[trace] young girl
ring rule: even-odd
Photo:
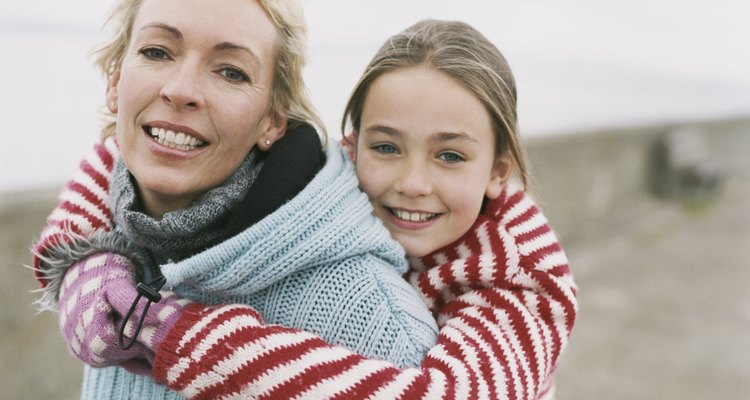
[[[527,177],[517,133],[515,84],[508,65],[497,49],[483,35],[464,23],[424,20],[389,39],[369,64],[347,106],[344,119],[353,129],[351,154],[356,164],[360,185],[368,195],[376,213],[409,254],[410,271],[405,275],[437,317],[440,330],[437,345],[429,351],[419,368],[400,369],[329,344],[306,333],[282,327],[264,325],[253,309],[240,306],[209,306],[193,303],[182,309],[177,323],[154,323],[169,331],[158,344],[143,342],[155,350],[154,379],[194,398],[246,397],[251,398],[318,398],[533,399],[554,397],[553,372],[566,345],[577,313],[576,290],[565,256],[544,216],[525,192],[507,181],[514,170],[524,186]],[[245,349],[228,357],[223,347]]]

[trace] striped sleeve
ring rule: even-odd
[[[429,351],[420,368],[399,369],[386,362],[365,358],[341,347],[330,346],[317,336],[283,327],[262,325],[255,312],[246,307],[231,306],[213,307],[193,305],[198,312],[186,313],[156,353],[155,379],[191,398],[204,399],[256,398],[349,399],[545,399],[554,397],[553,373],[558,360],[567,343],[577,310],[575,287],[565,258],[545,219],[523,193],[510,191],[494,217],[483,219],[458,243],[435,254],[428,260],[423,259],[410,280],[437,311],[440,330],[437,345]]]
[[[527,344],[514,338],[513,314],[501,311],[497,292],[492,289],[474,291],[475,298],[463,301],[485,304],[465,308],[460,311],[461,316],[450,318],[441,330],[438,343],[427,355],[420,368],[399,369],[387,362],[363,357],[344,348],[329,345],[317,336],[285,327],[261,324],[257,313],[248,307],[235,305],[212,307],[194,304],[190,313],[184,314],[157,351],[154,369],[155,380],[193,399],[276,399],[280,398],[331,399],[535,399],[542,389],[535,386],[535,372],[518,358]]]
[[[430,352],[435,356],[426,362],[424,369],[400,369],[385,361],[365,358],[342,347],[331,346],[315,335],[285,327],[261,324],[258,314],[249,307],[236,305],[212,306],[192,304],[159,347],[154,365],[154,379],[190,398],[199,399],[267,399],[290,398],[313,399],[375,398],[386,399],[417,399],[458,398],[445,371],[458,362],[451,355],[451,351],[439,345]]]
[[[464,337],[471,336],[476,345],[462,344],[463,352],[468,352],[470,346],[487,353],[487,360],[503,375],[485,375],[487,380],[470,385],[480,390],[488,382],[491,398],[534,399],[554,391],[552,380],[557,363],[567,344],[577,313],[576,287],[565,255],[545,217],[526,193],[509,185],[499,201],[490,204],[486,212],[461,241],[420,260],[420,272],[409,278],[438,313],[438,323],[442,333],[446,326],[462,331]],[[492,393],[493,388],[504,390],[506,394]],[[507,387],[497,386],[501,381],[507,382]],[[485,393],[476,393],[481,398]]]
[[[41,287],[45,287],[47,283],[43,273],[45,267],[42,257],[53,247],[63,244],[69,237],[69,233],[87,237],[97,230],[112,230],[112,216],[107,204],[109,185],[115,161],[119,153],[115,139],[110,137],[100,144],[96,144],[93,148],[81,161],[71,180],[65,184],[58,196],[58,203],[47,219],[47,224],[33,248],[32,264],[35,272],[35,276]]]

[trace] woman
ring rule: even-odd
[[[123,23],[113,41],[101,51],[100,64],[108,77],[107,108],[117,117],[99,150],[111,156],[113,172],[107,187],[114,228],[85,238],[76,235],[76,228],[62,225],[63,231],[45,237],[40,248],[39,272],[54,283],[47,286],[51,290],[61,285],[62,330],[75,339],[69,343],[74,353],[115,343],[109,329],[90,336],[78,335],[92,321],[64,317],[71,312],[91,315],[105,308],[134,302],[136,292],[128,292],[121,278],[133,272],[130,262],[136,261],[138,273],[147,281],[163,272],[167,285],[184,297],[204,303],[244,303],[260,311],[269,322],[311,331],[333,343],[404,366],[416,366],[436,340],[436,323],[414,289],[399,277],[406,269],[403,250],[373,216],[366,195],[359,191],[353,169],[336,145],[321,154],[319,142],[306,123],[317,121],[307,100],[301,78],[303,26],[299,5],[292,1],[218,0],[125,0],[118,11]],[[141,347],[128,350],[136,359],[125,367],[85,368],[83,398],[177,398],[179,394],[155,383],[150,377],[138,375],[153,357]],[[271,149],[282,142],[316,163],[304,167],[288,157],[280,164]],[[280,190],[263,178],[280,171],[304,182],[299,191]],[[263,196],[277,199],[265,215],[256,215]],[[122,323],[123,314],[111,314],[113,323]],[[87,267],[68,271],[68,266],[80,263]],[[142,334],[152,337],[156,332],[146,328]],[[91,360],[98,366],[109,365],[104,361]],[[137,336],[128,325],[124,333]]]

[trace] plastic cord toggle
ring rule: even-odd
[[[151,303],[158,303],[162,298],[159,291],[167,281],[162,275],[147,284],[139,282],[136,287],[138,294],[121,324],[119,332],[119,346],[122,350],[126,350],[133,346],[141,330]],[[142,296],[148,299],[132,337],[128,343],[124,343],[125,331],[127,324],[135,310]]]

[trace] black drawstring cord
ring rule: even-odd
[[[123,350],[129,349],[135,342],[141,330],[147,313],[151,303],[157,303],[162,299],[159,290],[162,288],[166,281],[165,277],[160,276],[147,284],[140,282],[137,285],[138,294],[121,324],[119,332],[119,347]],[[125,331],[126,326],[131,317],[134,312],[141,297],[146,297],[148,300],[134,332],[133,336],[128,343],[124,343]]]

